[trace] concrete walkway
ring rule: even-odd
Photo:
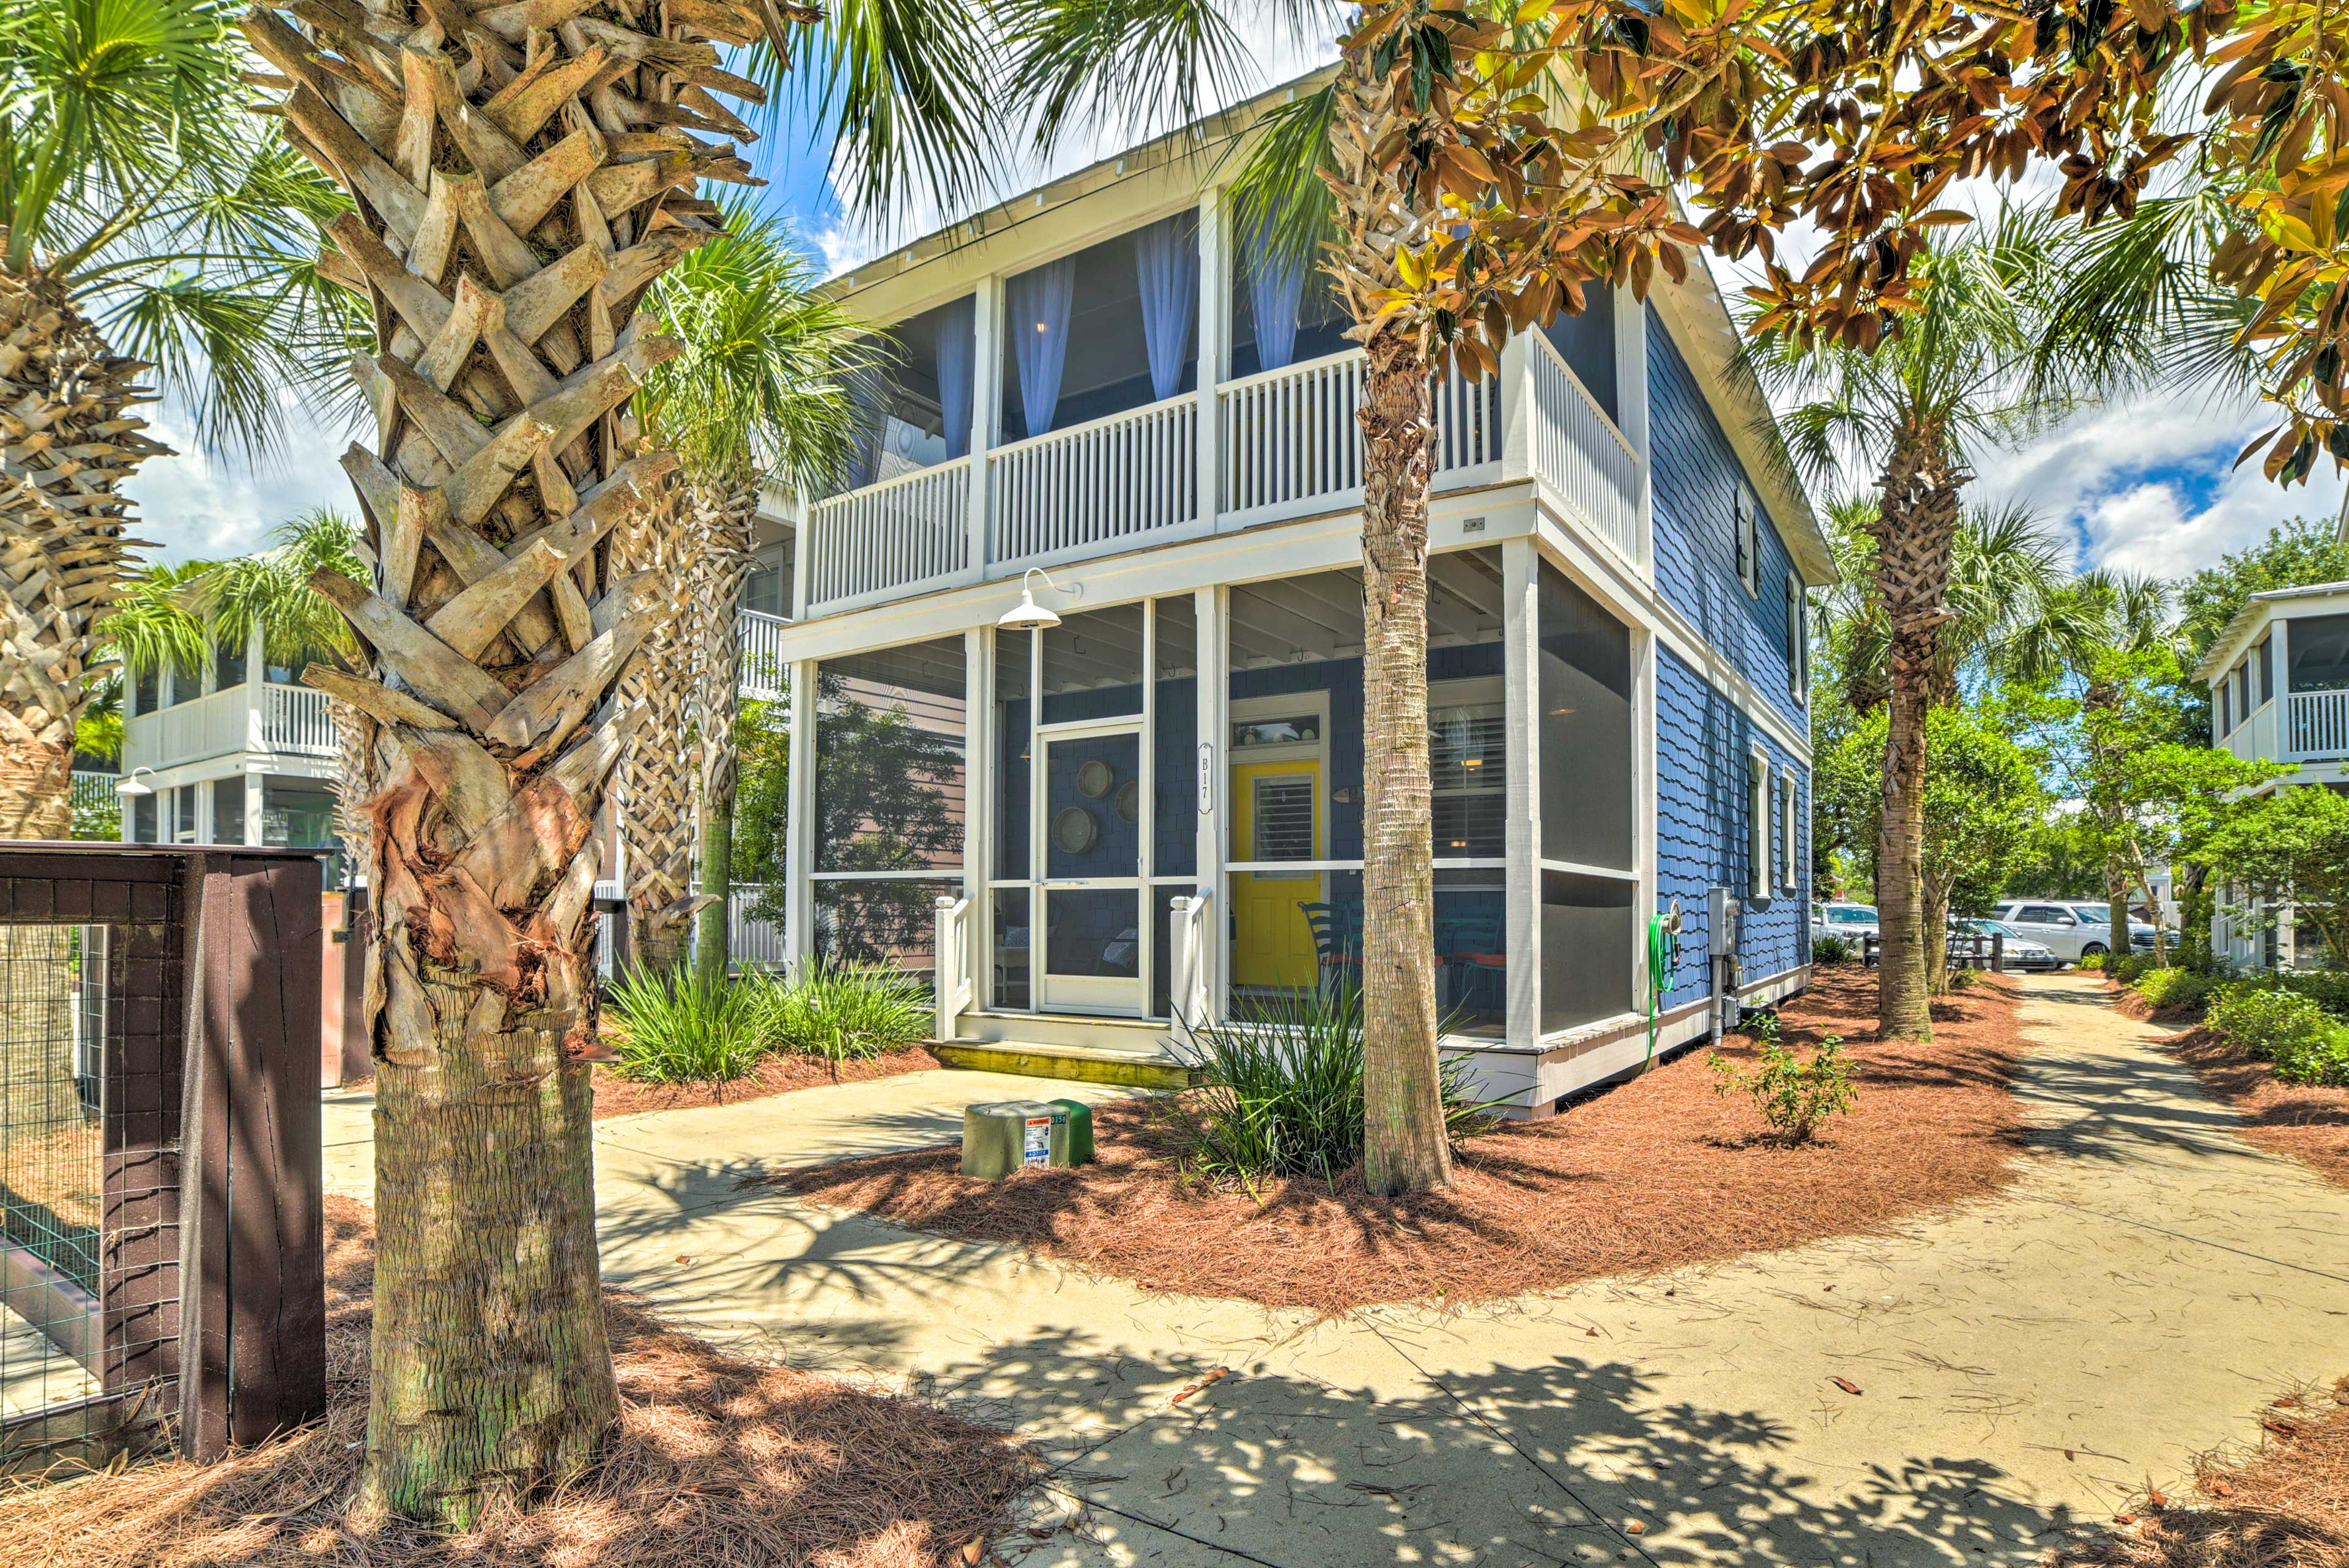
[[[1034,1092],[1020,1080],[943,1072],[601,1124],[597,1170],[606,1274],[715,1336],[802,1364],[873,1369],[1023,1433],[1055,1465],[1040,1517],[997,1549],[1026,1568],[1111,1564],[1659,1563],[2026,1563],[2147,1480],[2174,1484],[2200,1449],[2256,1437],[2249,1414],[2281,1385],[2349,1373],[2349,1193],[2243,1143],[2184,1069],[2149,1047],[2159,1031],[2112,1012],[2091,982],[2066,976],[2032,981],[2023,1016],[2039,1042],[2021,1085],[2036,1131],[2016,1187],[1882,1237],[1839,1241],[1640,1281],[1612,1281],[1455,1314],[1395,1307],[1322,1324],[1237,1303],[1154,1296],[1002,1248],[917,1236],[737,1183],[754,1169],[953,1137],[964,1101]],[[330,1107],[330,1183],[365,1193],[364,1114]],[[1177,1401],[1217,1366],[1232,1374]]]

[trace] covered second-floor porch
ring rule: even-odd
[[[1363,354],[1344,338],[1345,317],[1319,273],[1236,240],[1228,202],[1217,192],[1153,219],[1042,255],[1004,253],[997,269],[933,284],[950,295],[890,327],[894,367],[884,384],[863,394],[867,430],[852,483],[838,494],[789,504],[795,545],[787,614],[802,620],[1071,562],[1353,510],[1361,504]],[[1439,493],[1508,483],[1537,484],[1560,516],[1642,576],[1648,568],[1640,421],[1645,367],[1637,306],[1597,289],[1587,312],[1510,342],[1496,378],[1444,379],[1435,391],[1434,486]],[[951,254],[926,265],[942,273],[958,259]]]
[[[2349,584],[2335,584],[2257,596],[2217,644],[2199,674],[2210,685],[2213,742],[2240,758],[2312,767],[2349,763]]]

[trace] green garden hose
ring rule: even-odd
[[[1676,963],[1674,936],[1679,922],[1677,908],[1668,916],[1661,912],[1652,916],[1649,926],[1647,950],[1650,987],[1648,1052],[1642,1065],[1643,1074],[1652,1064],[1658,1037],[1661,998],[1671,988]]]

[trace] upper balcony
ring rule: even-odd
[[[121,763],[124,773],[144,766],[162,774],[173,769],[259,754],[330,759],[337,755],[337,743],[325,693],[294,682],[295,667],[270,667],[254,649],[241,657],[229,650],[217,651],[212,670],[166,670],[133,682]]]
[[[797,510],[793,599],[797,618],[821,617],[960,585],[1185,540],[1359,508],[1364,453],[1358,422],[1365,356],[1343,338],[1344,317],[1319,275],[1231,253],[1212,200],[1027,270],[997,275],[890,328],[897,362],[885,385],[868,396],[868,431],[854,486]],[[1438,383],[1434,489],[1450,491],[1531,480],[1561,515],[1643,576],[1648,560],[1640,458],[1610,413],[1617,349],[1611,301],[1596,292],[1591,312],[1511,342],[1497,377]]]
[[[2220,637],[2197,674],[2210,689],[2213,742],[2242,759],[2305,765],[2349,763],[2349,582],[2276,591],[2253,597]]]

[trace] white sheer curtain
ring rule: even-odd
[[[975,301],[967,296],[942,307],[938,316],[936,353],[943,434],[949,461],[965,457],[968,452],[973,423]]]
[[[1154,399],[1164,400],[1178,392],[1198,302],[1198,256],[1194,219],[1188,214],[1179,214],[1146,226],[1134,236],[1136,269],[1147,353]]]
[[[1010,278],[1007,287],[1009,316],[1017,338],[1014,350],[1027,436],[1038,436],[1052,429],[1065,362],[1073,286],[1073,258],[1063,258]]]

